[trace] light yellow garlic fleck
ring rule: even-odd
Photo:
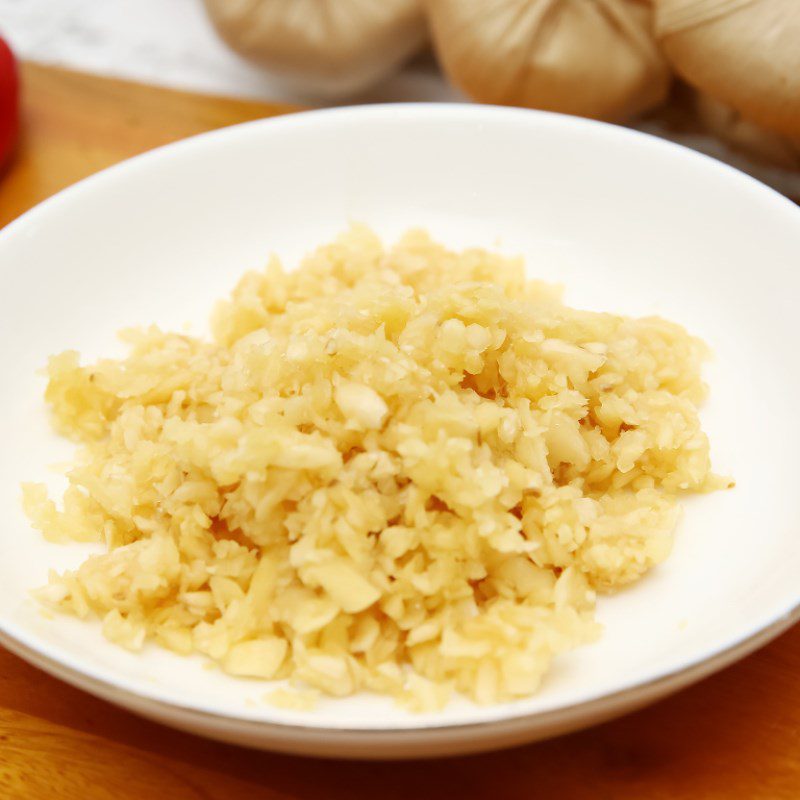
[[[280,667],[287,653],[287,644],[286,639],[272,638],[242,642],[235,645],[230,649],[223,662],[223,667],[225,671],[233,675],[267,679],[273,678]]]

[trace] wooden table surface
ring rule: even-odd
[[[446,797],[514,799],[551,798],[635,798],[639,800],[730,798],[800,798],[800,625],[743,662],[644,711],[577,734],[500,753],[431,762],[393,763],[327,762],[255,752],[196,738],[146,721],[51,678],[0,648],[0,798],[78,800],[144,798],[253,798],[412,800]],[[289,111],[287,107],[198,96],[28,65],[23,68],[23,137],[15,161],[0,182],[0,226],[54,192],[99,169],[149,148],[212,128]]]

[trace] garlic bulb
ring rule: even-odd
[[[677,71],[690,83],[706,94],[732,107],[747,119],[788,136],[800,137],[800,0],[656,0],[656,33],[668,58]]]
[[[461,88],[478,101],[508,105],[520,105],[606,119],[624,119],[658,105],[666,98],[671,74],[651,35],[652,8],[649,0],[426,0],[435,45],[445,70]]]
[[[793,139],[763,128],[744,118],[735,110],[705,95],[698,94],[694,102],[698,119],[706,130],[745,154],[763,163],[790,169],[800,169],[800,138]]]
[[[271,70],[294,90],[304,95],[331,96],[351,94],[363,89],[383,78],[421,46],[426,34],[424,17],[419,0],[204,0],[206,10],[222,38],[241,55]]]

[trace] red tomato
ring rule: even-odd
[[[18,80],[15,59],[7,43],[0,37],[0,167],[6,162],[10,155],[17,137],[18,123]]]

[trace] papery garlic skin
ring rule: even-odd
[[[444,69],[458,86],[479,102],[537,108],[609,120],[624,120],[661,104],[666,98],[672,76],[651,32],[652,7],[648,0],[426,0],[434,43]]]
[[[794,0],[655,0],[655,30],[665,54],[677,72],[693,86],[720,102],[730,106],[747,119],[777,133],[800,139],[800,2]]]
[[[763,127],[745,118],[736,110],[706,95],[698,94],[695,99],[695,107],[698,118],[706,130],[742,153],[756,160],[767,164],[795,170],[800,169],[800,138],[787,137]]]
[[[271,71],[293,91],[306,98],[344,96],[364,90],[392,72],[421,47],[426,37],[426,27],[420,0],[253,0],[203,0],[207,13],[221,37],[239,54]]]

